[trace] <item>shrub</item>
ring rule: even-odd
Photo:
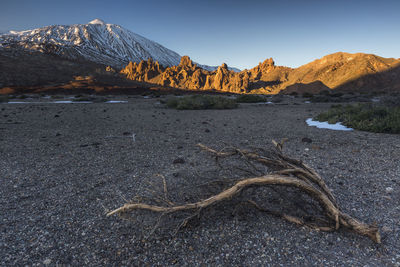
[[[321,95],[330,95],[331,91],[330,93],[330,90],[323,90],[318,93]]]
[[[77,97],[79,98],[74,98],[73,101],[76,102],[87,102],[92,101],[95,99],[91,97]]]
[[[331,109],[318,115],[315,119],[319,121],[327,121],[330,123],[342,122],[345,126],[364,131],[386,133],[400,133],[400,107],[391,107],[377,106],[370,104],[358,104],[354,105],[349,105],[345,106],[337,105],[331,107]]]
[[[191,109],[189,110],[210,109],[232,109],[237,107],[237,103],[235,99],[231,99],[219,96],[199,95],[195,95],[191,96],[187,96],[179,98],[175,97],[167,100],[166,105],[171,108],[182,110]]]
[[[262,96],[258,95],[240,95],[236,97],[236,102],[241,103],[254,103],[265,102],[266,100],[266,98]]]
[[[0,95],[0,103],[6,103],[10,100],[9,99],[7,95]]]
[[[341,92],[334,92],[330,94],[332,97],[342,97],[343,95],[343,93]]]
[[[328,95],[315,95],[310,98],[310,101],[314,103],[320,103],[333,102],[331,97]]]
[[[89,102],[100,103],[108,101],[108,99],[104,97],[90,97],[80,96],[82,97],[74,98],[73,101],[76,102]]]
[[[388,106],[391,107],[400,107],[400,94],[397,95],[385,96],[381,98],[381,101],[382,105]]]
[[[28,98],[28,96],[24,94],[20,95],[16,98],[20,99],[24,99]]]
[[[271,102],[276,103],[280,103],[284,100],[282,95],[278,95],[280,94],[272,96],[271,101]]]
[[[303,98],[309,98],[313,97],[313,94],[309,93],[310,92],[306,92],[302,94]]]

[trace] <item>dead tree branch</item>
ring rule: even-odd
[[[321,177],[311,168],[302,162],[283,155],[282,150],[282,143],[278,143],[274,141],[275,150],[266,155],[261,155],[254,151],[243,150],[234,148],[219,152],[201,144],[197,145],[203,150],[212,154],[217,158],[227,158],[237,155],[255,170],[260,171],[253,165],[252,161],[263,165],[275,171],[264,175],[242,179],[238,181],[230,187],[215,195],[201,201],[179,205],[174,203],[168,199],[168,193],[165,178],[161,176],[163,180],[163,188],[165,201],[169,206],[152,205],[144,203],[128,203],[108,213],[107,216],[129,212],[136,210],[144,210],[162,214],[160,218],[165,215],[183,211],[190,211],[195,212],[194,216],[190,216],[183,221],[178,228],[185,226],[189,219],[198,215],[200,211],[223,201],[229,200],[245,189],[249,187],[280,186],[295,188],[306,194],[319,203],[323,210],[328,220],[318,220],[326,222],[323,226],[316,223],[309,223],[299,217],[284,214],[280,214],[261,207],[255,201],[249,200],[248,202],[258,209],[269,212],[295,224],[307,226],[311,228],[323,231],[329,231],[336,230],[343,227],[353,231],[359,234],[367,236],[377,243],[381,242],[379,230],[376,225],[369,225],[359,221],[344,213],[339,208],[333,195]]]

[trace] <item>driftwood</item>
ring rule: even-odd
[[[155,205],[137,202],[133,203],[128,203],[108,213],[107,216],[126,213],[137,210],[144,210],[160,214],[160,218],[165,215],[176,213],[182,211],[189,211],[194,212],[194,215],[187,218],[180,224],[180,227],[185,226],[192,217],[199,215],[199,211],[225,200],[230,200],[246,188],[252,187],[273,186],[283,186],[295,188],[306,194],[319,203],[327,220],[321,220],[321,223],[311,223],[299,217],[271,211],[262,207],[253,200],[249,200],[246,202],[260,210],[269,212],[295,224],[302,225],[321,231],[332,231],[337,230],[342,227],[368,237],[377,243],[381,242],[379,230],[375,224],[371,225],[363,223],[341,211],[333,195],[321,177],[311,168],[301,161],[287,157],[282,152],[282,143],[273,142],[276,150],[268,151],[267,155],[261,155],[254,151],[231,148],[219,152],[199,143],[198,145],[201,149],[214,155],[217,160],[221,158],[228,158],[237,155],[241,156],[250,166],[254,163],[263,165],[273,170],[273,172],[239,180],[231,186],[219,193],[201,201],[179,205],[174,203],[168,199],[168,193],[165,179],[163,176],[164,205]]]

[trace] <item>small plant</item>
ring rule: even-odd
[[[9,99],[7,95],[0,95],[0,103],[6,103],[10,100]]]
[[[167,100],[166,105],[170,108],[174,108],[180,110],[188,110],[211,109],[232,109],[237,107],[237,103],[236,100],[223,97],[219,96],[201,95],[194,95],[190,96],[187,96],[179,98],[172,98]]]
[[[349,105],[345,106],[337,105],[333,105],[331,109],[318,115],[315,119],[319,121],[328,121],[328,123],[333,123],[342,122],[345,126],[353,128],[358,130],[381,133],[400,133],[400,107],[390,107],[378,106],[370,104],[358,104],[354,105]]]
[[[16,98],[20,99],[24,99],[28,98],[28,96],[23,94],[21,95],[20,95]]]
[[[342,97],[343,95],[343,93],[341,92],[334,92],[330,94],[332,97]]]
[[[73,101],[76,102],[87,102],[92,101],[95,99],[91,97],[80,97],[78,98],[74,98]]]
[[[266,98],[262,96],[258,95],[240,95],[236,97],[236,102],[241,103],[254,103],[265,102],[266,100]]]
[[[309,98],[313,97],[313,94],[309,93],[310,92],[306,92],[302,94],[303,98]]]

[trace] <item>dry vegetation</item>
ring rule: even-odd
[[[133,218],[139,219],[141,212],[146,212],[156,218],[151,234],[161,227],[166,217],[179,218],[175,232],[189,223],[192,219],[200,217],[202,211],[217,205],[228,205],[234,199],[242,196],[243,191],[251,188],[254,190],[250,196],[245,197],[243,201],[259,210],[264,211],[296,224],[305,226],[322,231],[332,231],[344,228],[369,237],[377,243],[381,242],[378,226],[363,223],[343,212],[336,202],[335,198],[321,177],[311,168],[301,161],[288,157],[282,153],[283,142],[279,143],[273,141],[274,149],[269,150],[261,149],[245,150],[232,147],[217,151],[201,144],[198,146],[203,150],[215,156],[216,162],[219,167],[232,175],[230,178],[214,182],[221,182],[225,185],[223,190],[205,199],[189,203],[178,204],[175,200],[171,199],[166,180],[162,175],[161,195],[160,199],[154,199],[136,198],[137,201],[130,202],[108,213],[108,217],[115,214],[124,216],[128,214],[134,214]],[[300,197],[289,197],[295,215],[272,209],[273,203],[261,203],[261,199],[269,193],[263,189],[268,189],[276,192],[282,188],[294,189],[295,193],[307,196],[308,203],[295,203]],[[173,217],[180,213],[185,213],[184,217]],[[280,195],[290,192],[281,190]],[[304,207],[312,205],[311,210]],[[226,163],[231,165],[226,167]]]

